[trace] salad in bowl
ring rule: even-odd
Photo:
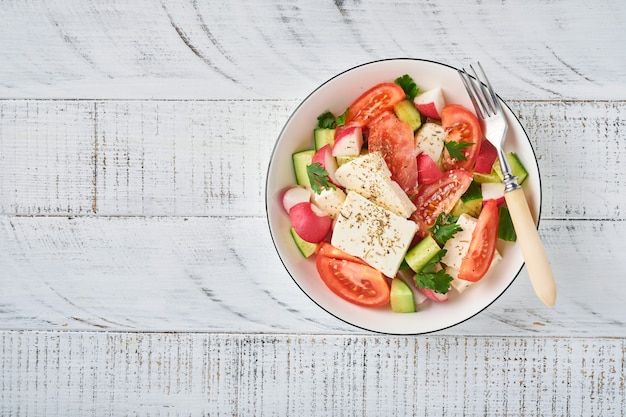
[[[273,150],[267,176],[266,203],[270,231],[280,259],[295,282],[315,303],[334,316],[357,327],[387,334],[419,334],[440,330],[460,323],[484,310],[508,288],[524,265],[504,198],[504,187],[494,146],[485,137],[456,69],[443,64],[419,59],[389,59],[361,65],[339,74],[320,86],[301,103],[284,126]],[[525,131],[508,107],[504,106],[509,123],[506,156],[525,192],[532,212],[538,219],[541,193],[537,162]]]

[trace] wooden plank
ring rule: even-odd
[[[427,416],[452,415],[564,416],[581,415],[620,416],[626,411],[626,393],[623,379],[626,345],[624,339],[430,336],[426,338],[334,335],[260,335],[185,333],[143,333],[1,331],[0,336],[0,379],[0,415],[80,416],[85,415],[211,415],[302,416],[420,415]]]
[[[56,101],[0,100],[0,209],[2,213],[22,215],[98,215],[199,216],[214,215],[257,216],[264,213],[264,186],[266,170],[275,140],[297,101]],[[525,126],[536,152],[542,177],[544,195],[542,214],[544,218],[568,218],[625,219],[626,185],[621,175],[621,163],[626,157],[622,139],[626,126],[626,102],[581,101],[567,102],[510,101],[510,105]]]
[[[433,3],[407,0],[373,3],[365,7],[359,2],[325,0],[318,2],[276,0],[271,2],[223,2],[167,1],[157,5],[147,0],[129,2],[118,0],[103,4],[95,0],[47,0],[34,2],[1,2],[0,44],[7,46],[0,52],[0,98],[286,98],[303,97],[328,78],[358,64],[387,57],[420,57],[460,66],[479,59],[489,70],[490,76],[505,98],[532,99],[622,99],[626,94],[625,54],[626,34],[621,28],[626,18],[626,3],[612,0],[601,7],[593,7],[588,2],[563,0],[546,2],[536,0],[517,4],[485,4],[455,0]]]
[[[94,182],[96,173],[94,154],[96,144],[95,131],[95,103],[80,101],[10,101],[0,101],[0,213],[32,215],[70,215],[93,214],[96,206]]]
[[[183,331],[297,333],[364,333],[329,315],[305,296],[289,277],[274,250],[264,218],[79,217],[75,218],[0,217],[0,329],[163,331]],[[611,237],[626,235],[626,221],[570,221],[548,220],[541,223],[540,231],[553,267],[559,291],[556,308],[546,308],[535,296],[524,270],[508,291],[480,315],[441,334],[556,336],[626,336],[626,282],[620,276],[626,268],[621,239]]]
[[[99,215],[181,215],[185,216],[224,215],[257,215],[264,210],[264,182],[270,154],[277,136],[295,103],[276,101],[249,102],[227,101],[107,101],[98,104],[98,153],[97,190]]]

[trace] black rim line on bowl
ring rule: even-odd
[[[265,193],[265,199],[266,217],[271,239],[278,257],[292,280],[307,297],[325,312],[335,318],[349,325],[359,329],[378,334],[401,336],[413,336],[429,334],[442,331],[459,325],[473,318],[487,309],[505,293],[515,281],[526,263],[522,260],[522,264],[509,284],[490,302],[477,312],[453,324],[433,330],[417,333],[394,333],[377,330],[373,330],[350,322],[338,316],[325,308],[314,299],[303,289],[289,270],[279,251],[270,222],[270,216],[268,204],[268,189],[269,173],[276,150],[279,142],[275,141],[266,170]],[[303,99],[300,102],[283,125],[277,137],[281,137],[289,123],[298,111],[311,96],[324,86],[333,80],[347,73],[364,66],[390,61],[414,61],[425,62],[443,66],[458,71],[458,69],[450,65],[432,60],[413,58],[387,58],[357,65],[341,72],[328,79],[313,90]],[[537,219],[537,230],[540,226],[543,195],[541,176],[535,150],[523,125],[507,103],[499,95],[498,94],[497,96],[511,113],[521,128],[526,138],[534,159],[537,171],[539,191],[539,197]]]

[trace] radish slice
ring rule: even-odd
[[[323,211],[309,202],[303,202],[295,205],[290,209],[289,215],[291,223],[298,236],[304,240],[311,243],[319,243],[326,237],[330,230],[333,222],[330,216],[326,215]]]
[[[495,161],[498,155],[497,150],[493,144],[487,139],[483,139],[481,145],[479,153],[477,157],[474,169],[475,172],[483,174],[490,174],[492,170]]]
[[[483,198],[483,202],[488,200],[491,199],[497,200],[496,201],[499,206],[505,202],[504,193],[505,187],[504,183],[481,183],[481,190]]]
[[[339,156],[357,156],[360,154],[363,143],[363,137],[362,128],[359,126],[340,126],[336,128],[335,142],[332,148],[332,156],[336,157]]]
[[[414,98],[414,104],[421,114],[429,118],[440,120],[441,118],[441,112],[445,104],[445,102],[441,88],[434,88],[423,93]]]
[[[437,165],[431,158],[428,154],[423,152],[418,155],[417,159],[418,175],[418,184],[430,184],[444,177],[443,173]]]
[[[329,180],[335,185],[340,186],[335,177],[335,173],[338,167],[336,160],[332,155],[332,149],[330,143],[321,148],[314,154],[312,159],[312,163],[318,163],[328,172]]]
[[[441,294],[427,288],[424,289],[417,287],[418,290],[428,298],[434,301],[439,302],[444,302],[448,301],[449,297],[448,298],[448,293],[444,294]]]
[[[288,189],[284,194],[282,199],[282,203],[284,208],[287,213],[289,213],[291,208],[297,204],[304,202],[309,202],[312,196],[312,192],[309,188],[302,186],[296,186]]]

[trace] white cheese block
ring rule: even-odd
[[[332,245],[354,256],[361,258],[370,265],[389,277],[394,277],[398,271],[407,250],[417,230],[417,224],[375,204],[354,191],[348,191],[347,195],[335,225],[331,240]]]
[[[345,192],[339,188],[331,189],[333,188],[323,188],[320,193],[313,192],[311,198],[314,204],[320,208],[332,218],[336,218],[346,197]]]
[[[465,280],[458,278],[458,269],[449,266],[445,266],[445,272],[450,275],[453,279],[450,284],[456,291],[460,294],[476,282]],[[494,257],[490,266],[490,270],[492,268],[502,260],[502,257],[496,249]]]
[[[462,214],[456,222],[461,226],[462,230],[457,232],[452,238],[447,241],[443,248],[447,251],[441,261],[445,265],[452,267],[458,270],[460,267],[463,257],[467,254],[471,240],[472,234],[476,226],[477,219],[474,218],[466,214]]]
[[[383,158],[379,152],[372,152],[356,158],[340,166],[335,173],[336,180],[348,191],[354,191],[380,206],[385,208],[402,217],[407,218],[417,209],[399,185],[391,179],[391,174]]]
[[[435,163],[439,162],[444,146],[444,142],[446,139],[446,133],[443,127],[436,123],[428,122],[423,125],[417,132],[415,136],[415,142],[418,153],[423,152],[430,156]]]
[[[450,284],[456,291],[460,294],[472,285],[474,282],[461,279],[458,278],[458,273],[459,273],[458,269],[448,266],[445,267],[445,272],[450,275],[453,279]]]
[[[472,234],[476,226],[477,219],[463,213],[459,218],[457,222],[463,230],[458,232],[450,239],[446,243],[443,248],[447,250],[446,254],[441,261],[445,266],[445,271],[455,279],[451,283],[451,286],[461,293],[475,282],[463,280],[458,278],[458,273],[463,259],[467,254],[471,240]],[[491,268],[503,258],[496,249],[490,268]]]

